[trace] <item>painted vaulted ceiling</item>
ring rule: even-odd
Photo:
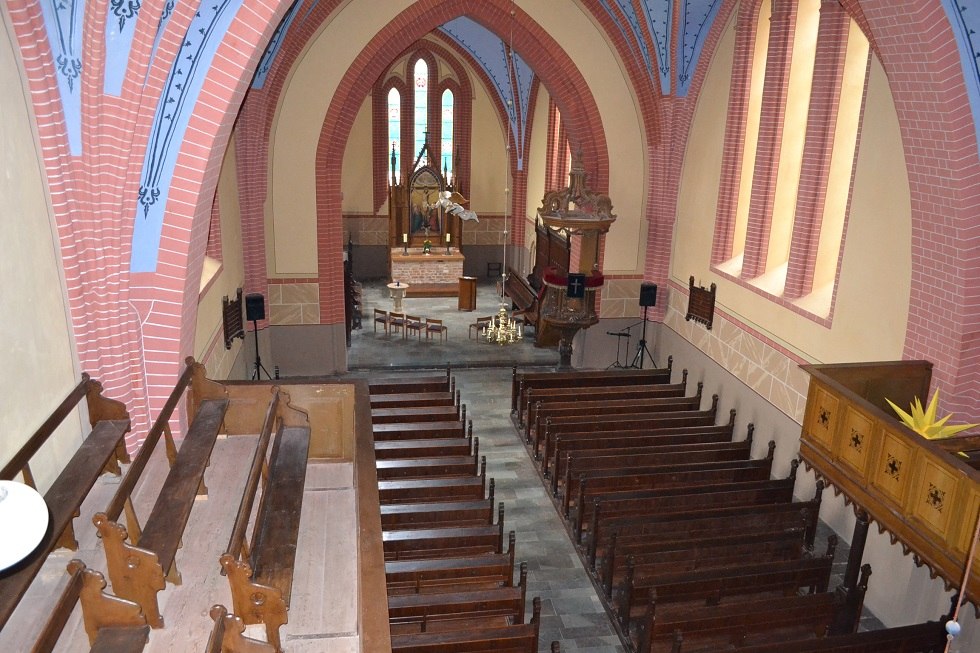
[[[200,4],[169,75],[156,113],[137,194],[132,199],[136,219],[131,267],[134,272],[155,270],[164,211],[179,148],[206,72],[230,22],[243,4],[243,0],[182,1]],[[600,11],[604,11],[619,34],[609,36],[624,39],[629,55],[662,94],[685,96],[698,65],[705,40],[723,0],[606,0],[596,0]],[[505,41],[468,18],[462,17],[443,25],[440,30],[469,52],[486,73],[507,112],[519,163],[523,168],[529,96],[535,74],[520,56],[509,57]],[[57,79],[70,152],[75,156],[82,155],[80,83],[83,63],[82,23],[86,0],[40,0]],[[980,0],[940,0],[955,34],[974,117],[975,127],[980,128]],[[141,8],[141,0],[108,0],[105,30],[106,63],[103,84],[106,95],[120,95],[136,21]],[[252,86],[261,87],[289,28],[306,20],[319,0],[297,0],[272,38],[256,72]],[[168,0],[158,20],[157,39],[162,34],[177,1]]]

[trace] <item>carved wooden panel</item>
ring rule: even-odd
[[[924,455],[919,465],[908,505],[912,515],[929,527],[943,539],[951,539],[949,529],[951,516],[960,509],[954,502],[958,479],[929,455]]]
[[[909,443],[888,429],[884,428],[880,431],[881,448],[870,477],[872,484],[886,496],[900,506],[904,502],[912,477],[912,463],[913,449]]]
[[[689,279],[689,301],[688,310],[685,319],[689,321],[693,320],[704,325],[710,331],[713,324],[713,317],[715,304],[716,284],[712,283],[708,289],[695,285],[693,275]]]
[[[869,461],[873,452],[874,442],[872,437],[873,425],[871,418],[852,406],[847,406],[843,412],[842,425],[838,435],[840,439],[835,448],[842,460],[852,467],[855,471],[863,476],[867,472]]]
[[[826,388],[821,386],[817,382],[812,382],[803,429],[818,444],[828,451],[833,447],[833,439],[836,429],[838,415],[839,399]]]

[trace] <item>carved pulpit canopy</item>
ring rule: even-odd
[[[543,222],[550,227],[567,230],[574,235],[590,231],[604,234],[617,217],[612,213],[612,203],[607,195],[596,193],[586,187],[586,175],[581,159],[581,151],[577,150],[573,155],[569,177],[569,185],[565,188],[545,193],[539,213]]]

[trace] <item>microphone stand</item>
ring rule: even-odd
[[[631,363],[627,368],[639,369],[643,369],[644,354],[649,357],[655,368],[656,366],[655,360],[647,346],[646,336],[647,315],[648,307],[644,305],[642,335],[637,347],[637,350]]]
[[[261,380],[261,372],[264,372],[266,376],[271,381],[272,377],[262,364],[259,351],[257,320],[252,320],[255,345],[255,355],[254,368],[250,380]]]

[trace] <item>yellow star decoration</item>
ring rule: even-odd
[[[951,437],[963,431],[980,425],[980,424],[948,425],[945,423],[952,417],[952,413],[940,419],[936,418],[939,394],[937,388],[925,410],[917,396],[911,406],[911,414],[905,412],[892,402],[886,398],[887,402],[906,425],[927,439],[942,439]]]

